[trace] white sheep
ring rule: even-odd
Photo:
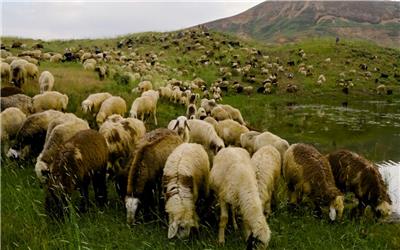
[[[202,120],[207,117],[207,115],[206,110],[202,107],[201,107],[197,110],[195,118],[198,119]]]
[[[220,121],[215,125],[215,129],[218,135],[223,139],[226,146],[230,145],[237,146],[241,146],[241,143],[240,138],[242,134],[249,132],[249,129],[245,126],[233,120],[228,119],[226,120]]]
[[[153,88],[153,86],[151,82],[149,81],[143,81],[138,84],[138,89],[139,93],[142,93],[146,91],[154,89]]]
[[[205,110],[207,114],[210,114],[213,108],[217,106],[217,104],[215,100],[213,99],[210,100],[206,99],[202,99],[201,102],[200,106]]]
[[[248,150],[250,154],[252,154],[262,147],[266,145],[271,145],[273,146],[280,152],[282,159],[285,152],[288,148],[289,147],[289,143],[285,140],[276,135],[269,132],[264,132],[262,133],[254,131],[250,131],[241,135],[240,139],[242,147]]]
[[[61,54],[57,53],[53,55],[52,55],[50,59],[50,62],[57,63],[61,61],[63,57]]]
[[[83,130],[90,129],[90,128],[87,122],[79,118],[70,115],[66,115],[52,121],[49,125],[44,146],[42,151],[38,157],[35,166],[35,170],[37,177],[41,183],[45,183],[47,179],[47,175],[50,171],[49,166],[54,160],[59,151],[61,146],[78,132]],[[60,119],[65,121],[60,123]]]
[[[50,91],[53,89],[54,83],[54,77],[49,71],[46,71],[42,72],[39,78],[39,81],[40,93],[42,93],[46,91]]]
[[[230,105],[224,104],[220,104],[219,106],[225,109],[229,114],[231,118],[232,119],[238,122],[243,125],[247,125],[246,124],[243,118],[239,109],[235,108]]]
[[[251,160],[248,152],[241,148],[233,147],[229,147],[223,149],[215,156],[213,166],[210,173],[210,188],[215,191],[220,207],[221,214],[220,215],[218,240],[220,244],[224,244],[225,240],[225,228],[228,221],[228,205],[231,205],[233,214],[238,211],[243,221],[245,238],[249,247],[253,249],[255,241],[259,244],[257,249],[266,249],[270,240],[270,230],[264,215],[257,185],[256,175],[253,169]],[[235,221],[234,222],[235,229],[237,227]]]
[[[39,69],[38,68],[35,64],[29,62],[25,64],[25,68],[27,75],[28,78],[33,79],[37,79],[39,73]]]
[[[96,117],[96,121],[99,126],[104,122],[107,117],[113,114],[119,114],[123,116],[126,112],[127,108],[125,100],[118,96],[111,96],[102,102],[102,103]]]
[[[189,142],[190,138],[190,128],[188,125],[188,119],[184,116],[179,116],[177,119],[171,120],[167,127],[169,129],[177,132],[184,142]]]
[[[218,136],[213,126],[205,121],[199,120],[195,119],[197,120],[188,120],[187,122],[189,126],[190,129],[189,134],[190,138],[190,142],[202,144],[210,154],[209,153],[209,157],[211,154],[215,155],[220,150],[225,147],[223,140]]]
[[[2,84],[9,83],[11,75],[11,69],[9,64],[5,62],[1,62],[0,65],[1,76],[1,80]]]
[[[168,214],[169,220],[168,238],[170,239],[176,236],[180,238],[188,238],[192,227],[198,229],[199,225],[198,220],[198,216],[196,212],[196,201],[201,193],[207,198],[209,191],[209,173],[210,169],[208,156],[204,149],[201,145],[193,143],[183,143],[176,148],[169,156],[165,164],[163,171],[163,184],[165,196],[165,209]]]
[[[281,170],[281,158],[280,154],[278,150],[272,146],[266,145],[257,150],[254,154],[251,159],[256,175],[261,202],[266,215],[268,217],[271,213],[271,209],[272,195],[274,194],[280,176]]]
[[[19,130],[26,119],[26,115],[19,109],[14,107],[11,107],[6,109],[0,113],[0,127],[1,125],[0,133],[1,143],[3,148],[3,152],[7,152],[8,150],[8,142],[15,137],[18,131]]]
[[[130,112],[130,117],[136,118],[141,120],[144,121],[145,119],[145,115],[153,115],[155,125],[157,126],[156,109],[157,102],[155,102],[153,97],[148,96],[144,96],[136,98],[132,104]]]
[[[222,107],[219,105],[217,105],[217,106],[213,108],[211,112],[211,116],[217,120],[218,121],[222,121],[227,119],[231,119],[231,117],[229,113]]]
[[[41,94],[36,95],[32,98],[32,102],[34,113],[39,112],[47,110],[54,109],[52,110],[64,111],[67,109],[68,101],[69,99],[67,95],[59,93],[60,92],[54,91],[49,91]]]
[[[89,95],[81,104],[82,109],[84,113],[89,114],[87,113],[91,113],[95,116],[98,112],[100,108],[102,103],[108,98],[112,96],[110,93],[106,92],[100,92],[102,93],[97,93]]]

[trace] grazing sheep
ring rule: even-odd
[[[168,214],[169,221],[168,238],[170,239],[176,236],[179,238],[188,238],[192,228],[199,229],[198,216],[195,209],[199,194],[202,191],[204,197],[207,197],[209,192],[209,173],[210,169],[208,156],[203,147],[199,144],[187,143],[183,143],[176,148],[169,156],[165,164],[163,171],[163,186],[165,197],[165,209]]]
[[[94,71],[96,66],[96,65],[95,63],[85,62],[83,65],[84,70],[90,71]]]
[[[161,87],[159,88],[160,96],[160,97],[164,98],[168,100],[171,100],[172,98],[172,89],[170,87],[166,86],[167,87]]]
[[[270,215],[272,211],[271,208],[272,196],[277,186],[281,171],[281,157],[279,151],[272,146],[268,145],[262,147],[254,153],[251,159],[256,175],[261,202],[266,216]]]
[[[1,97],[7,97],[13,95],[19,94],[23,94],[23,90],[19,88],[12,86],[9,86],[1,88],[0,93]]]
[[[197,110],[196,115],[196,119],[198,119],[202,120],[207,117],[207,114],[204,108],[202,107],[201,107]]]
[[[132,104],[130,112],[130,117],[136,118],[141,120],[144,121],[146,115],[153,115],[155,125],[157,126],[156,109],[157,101],[155,101],[153,97],[149,96],[144,96],[136,98]]]
[[[214,126],[217,133],[220,138],[222,138],[226,146],[230,145],[233,146],[241,146],[241,143],[240,138],[242,134],[249,132],[249,129],[243,125],[233,120],[227,119],[229,120],[224,120],[219,122]]]
[[[359,201],[357,210],[354,211],[363,213],[366,206],[370,205],[376,216],[384,216],[382,217],[390,216],[391,212],[391,200],[387,192],[387,188],[379,171],[377,166],[363,157],[353,152],[346,150],[338,150],[328,155],[327,157],[331,165],[332,171],[338,188],[344,192],[353,192]]]
[[[33,79],[37,79],[37,78],[39,74],[39,70],[37,66],[34,64],[29,62],[27,63],[26,63],[24,67],[25,67],[26,73],[28,78]]]
[[[215,100],[213,99],[210,100],[206,99],[202,99],[201,102],[201,107],[205,110],[207,114],[210,114],[213,108],[217,106],[217,104]]]
[[[5,62],[1,62],[0,64],[1,78],[1,82],[2,84],[9,83],[10,81],[11,73],[11,69],[9,64]]]
[[[105,137],[109,153],[109,162],[112,166],[109,170],[111,177],[115,179],[116,190],[122,201],[126,194],[126,188],[129,169],[125,169],[126,164],[130,154],[135,150],[135,146],[144,135],[146,131],[146,129],[142,121],[132,118],[123,118],[119,115],[112,115],[100,126],[99,132]],[[114,118],[118,116],[121,118],[117,120],[110,118]]]
[[[225,147],[223,140],[218,136],[213,126],[207,122],[200,120],[187,120],[190,129],[189,134],[190,138],[190,142],[202,144],[205,147],[206,151],[215,155],[223,148]],[[211,154],[208,155],[211,156]],[[212,157],[209,158],[212,159]]]
[[[202,120],[210,124],[214,127],[215,130],[218,124],[218,120],[217,122],[213,117],[208,116]]]
[[[152,197],[153,199],[152,191],[160,182],[162,176],[162,172],[168,157],[176,147],[183,143],[180,137],[174,132],[168,129],[160,128],[147,133],[145,135],[139,142],[134,153],[128,166],[129,170],[127,190],[127,194],[125,198],[125,203],[127,211],[127,220],[128,224],[134,223],[137,210],[140,201],[144,206],[142,207],[148,207],[147,203],[151,203]]]
[[[17,87],[20,88],[27,80],[27,74],[24,63],[23,62],[19,60],[16,60],[10,65],[11,69],[11,83]],[[20,63],[16,63],[14,64],[15,61],[21,62]]]
[[[64,58],[63,57],[61,54],[57,53],[53,55],[50,57],[50,62],[57,63],[62,62],[60,61]]]
[[[43,72],[42,72],[39,78],[40,93],[44,93],[46,91],[50,91],[53,89],[54,83],[54,77],[49,71],[45,71]]]
[[[218,105],[212,109],[211,113],[211,117],[212,117],[218,121],[222,121],[227,119],[231,119],[231,117],[227,111],[222,107],[219,105]]]
[[[303,195],[308,195],[314,203],[316,209],[320,214],[322,205],[329,205],[329,217],[333,222],[336,218],[336,215],[339,219],[342,217],[344,206],[344,196],[336,186],[330,165],[327,159],[322,155],[313,147],[309,145],[299,143],[299,144],[292,144],[284,154],[283,171],[283,175],[288,187],[288,191],[289,203],[294,204],[301,202]]]
[[[387,93],[386,92],[386,86],[383,84],[381,84],[377,86],[376,89],[376,90],[379,95]]]
[[[96,66],[94,69],[94,71],[98,73],[99,77],[99,78],[101,81],[104,80],[107,73],[107,67],[105,66]]]
[[[194,104],[189,104],[187,107],[186,113],[186,117],[189,119],[194,119],[196,118],[197,110],[196,105]]]
[[[243,88],[243,92],[248,95],[251,95],[252,94],[254,89],[253,86],[247,86]]]
[[[98,112],[96,117],[96,121],[99,126],[104,122],[107,117],[113,114],[118,114],[122,116],[125,114],[127,109],[125,100],[118,96],[111,96],[103,101]]]
[[[280,152],[282,159],[285,152],[288,148],[289,147],[289,143],[285,140],[269,132],[265,132],[261,133],[255,131],[251,131],[241,135],[240,139],[242,147],[246,149],[251,155],[255,152],[262,147],[266,145],[271,145],[273,146]]]
[[[238,122],[243,125],[247,125],[246,124],[243,118],[239,109],[235,108],[230,105],[226,105],[220,104],[219,106],[225,109],[229,114],[232,120],[234,120]]]
[[[210,188],[215,191],[220,207],[221,213],[220,215],[218,241],[223,245],[225,241],[225,228],[228,221],[228,205],[230,205],[233,212],[237,210],[241,216],[243,221],[245,238],[247,242],[247,249],[266,249],[269,242],[271,233],[264,214],[258,190],[256,176],[248,152],[241,148],[233,147],[229,147],[221,150],[215,157],[213,166],[210,175]],[[233,226],[237,227],[235,221]]]
[[[138,86],[138,90],[140,94],[146,91],[154,89],[153,88],[153,86],[151,82],[149,81],[143,81],[139,83]]]
[[[61,146],[78,132],[82,130],[90,129],[90,128],[87,122],[72,115],[65,115],[56,119],[49,123],[48,129],[46,135],[45,143],[42,151],[38,157],[36,162],[35,169],[36,175],[40,182],[44,184],[46,181],[49,170],[49,166],[54,160]]]
[[[16,135],[18,131],[26,120],[26,116],[20,109],[13,107],[11,107],[6,109],[0,113],[0,125],[1,129],[0,132],[1,144],[3,148],[2,152],[7,152],[8,150],[8,144]]]
[[[0,104],[1,110],[2,110],[6,109],[10,107],[14,107],[18,108],[27,115],[32,113],[33,109],[32,102],[32,98],[26,95],[22,94],[17,94],[6,97],[2,97],[0,98],[1,106]]]
[[[14,145],[10,149],[7,154],[8,157],[21,158],[23,159],[27,157],[31,154],[34,158],[42,151],[46,136],[46,132],[48,128],[49,123],[53,120],[65,114],[58,111],[52,110],[42,112],[38,113],[28,116],[17,133],[16,138]]]
[[[89,95],[81,104],[82,109],[84,113],[89,114],[87,113],[92,113],[94,116],[97,115],[102,103],[107,99],[112,96],[110,93],[106,92],[100,92],[102,93],[97,93]]]
[[[91,181],[92,182],[96,199],[99,205],[104,205],[107,200],[106,171],[108,156],[106,141],[101,134],[94,130],[82,130],[77,133],[61,147],[59,152],[49,167],[49,177],[46,186],[45,208],[47,213],[53,218],[62,218],[65,213],[68,212],[68,203],[74,190],[78,189],[82,197],[80,208],[81,211],[85,211],[86,207],[89,203],[89,192],[88,188]]]
[[[188,120],[187,118],[183,116],[179,116],[177,119],[171,120],[167,127],[167,128],[176,132],[182,138],[183,142],[189,142],[190,136],[190,129],[187,122]]]
[[[54,91],[48,91],[41,94],[35,95],[32,99],[33,110],[35,113],[47,110],[54,109],[52,110],[64,111],[67,109],[68,101],[69,99],[67,95],[59,93],[60,92]]]

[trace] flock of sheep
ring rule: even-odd
[[[182,81],[173,79],[157,89],[147,80],[140,82],[134,91],[141,95],[133,101],[127,118],[127,104],[124,99],[106,92],[90,94],[80,105],[88,119],[95,117],[96,125],[90,127],[88,121],[71,113],[64,113],[68,104],[68,96],[53,90],[55,77],[47,71],[40,73],[35,62],[15,57],[10,63],[10,82],[19,88],[29,76],[38,80],[41,93],[31,98],[8,86],[9,96],[1,96],[1,141],[4,152],[8,157],[26,159],[36,157],[35,172],[45,191],[45,208],[49,216],[61,219],[68,211],[68,205],[75,190],[79,190],[82,200],[78,207],[81,212],[85,211],[89,203],[89,183],[93,184],[97,205],[102,206],[107,203],[107,181],[113,180],[119,197],[126,207],[127,223],[135,223],[139,208],[145,211],[154,208],[155,204],[161,204],[168,216],[168,239],[189,237],[192,229],[199,228],[199,218],[210,211],[209,207],[218,204],[220,210],[218,240],[222,245],[225,241],[225,230],[230,209],[235,230],[238,217],[242,221],[245,240],[250,249],[266,249],[272,235],[267,220],[273,210],[278,182],[282,176],[287,186],[289,204],[300,205],[303,196],[308,196],[320,214],[327,208],[330,220],[335,220],[343,216],[345,192],[353,192],[359,201],[356,212],[361,214],[368,204],[377,215],[388,216],[391,212],[391,202],[385,185],[375,165],[361,156],[346,150],[339,150],[323,156],[314,146],[298,143],[290,145],[285,139],[267,131],[262,132],[251,130],[238,109],[230,105],[219,104],[222,98],[223,81],[204,90],[204,81],[197,79],[187,88]],[[146,126],[151,115],[157,127],[157,107],[159,98],[186,106],[186,112],[169,123],[167,127],[147,131]],[[84,53],[82,63],[86,69],[95,70],[97,61]],[[97,67],[100,78],[106,75],[107,67]],[[263,90],[268,92],[274,82],[272,75]],[[63,57],[53,55],[51,60],[60,61]],[[326,77],[320,76],[317,81],[324,82]],[[245,87],[243,91],[252,91]],[[2,61],[2,78],[4,65]],[[206,203],[205,209],[200,207]]]

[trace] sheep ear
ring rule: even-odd
[[[175,222],[171,222],[173,223],[169,225],[168,234],[168,239],[170,239],[174,238],[177,234],[178,230],[178,226],[176,222],[174,221]]]
[[[333,222],[336,218],[336,210],[332,207],[330,207],[329,210],[329,217]]]
[[[186,122],[184,122],[186,127],[187,127],[189,131],[191,130],[187,122],[187,120],[184,121]]]
[[[179,121],[177,119],[176,122],[173,128],[174,131],[177,127],[179,123]]]

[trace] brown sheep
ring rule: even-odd
[[[375,213],[377,217],[381,216],[385,217],[391,215],[391,200],[387,192],[387,188],[380,173],[375,165],[361,156],[353,152],[346,150],[338,150],[328,155],[327,157],[331,165],[333,174],[338,188],[344,192],[353,192],[359,201],[358,206],[353,212],[359,212],[363,213],[366,206],[370,205]]]
[[[62,217],[74,190],[79,189],[82,197],[80,207],[81,211],[85,211],[89,201],[89,192],[88,188],[91,180],[93,184],[96,200],[100,205],[104,205],[107,199],[106,175],[106,171],[108,156],[108,152],[106,142],[103,136],[94,130],[89,129],[81,131],[76,134],[61,147],[59,152],[52,163],[49,167],[49,177],[46,186],[45,208],[47,213],[54,218],[58,218]]]
[[[22,89],[15,87],[11,86],[8,86],[6,87],[1,88],[0,92],[1,96],[2,97],[6,97],[17,94],[23,94],[23,93]]]
[[[151,202],[152,196],[151,190],[154,188],[155,184],[161,184],[161,179],[166,161],[168,157],[176,147],[183,143],[182,139],[173,131],[164,128],[160,128],[147,133],[139,142],[130,163],[129,170],[127,190],[127,194],[125,198],[125,202],[127,210],[127,222],[131,225],[134,221],[136,212],[138,207],[139,201],[144,202]]]
[[[344,196],[336,186],[334,178],[328,160],[313,147],[309,145],[298,143],[290,146],[284,155],[283,174],[285,180],[288,188],[289,203],[295,204],[300,202],[303,194],[307,194],[313,201],[318,212],[321,212],[321,205],[329,205],[329,216],[331,220],[336,220],[336,212],[340,220],[343,213],[344,205]]]

